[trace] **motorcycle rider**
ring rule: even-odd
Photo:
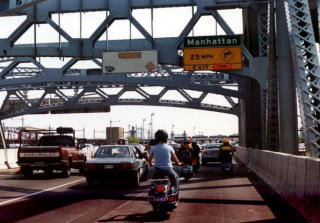
[[[221,163],[227,163],[232,162],[233,151],[233,147],[230,145],[229,140],[228,138],[224,138],[223,140],[223,144],[220,146],[219,151],[219,155]]]
[[[200,152],[200,148],[197,143],[196,139],[192,139],[192,143],[193,155],[194,157],[197,161],[196,166],[197,164],[197,168],[201,167],[200,166],[200,158],[199,154]]]
[[[173,159],[177,165],[181,165],[181,164],[175,153],[173,148],[167,144],[168,136],[167,132],[164,130],[158,130],[155,134],[155,139],[157,143],[157,145],[153,146],[152,147],[150,151],[149,161],[149,165],[152,166],[152,161],[154,156],[155,158],[155,169],[154,176],[161,174],[167,175],[168,176],[178,192],[179,188],[179,179],[178,175],[173,169],[172,162],[171,160]]]
[[[181,147],[178,152],[178,157],[180,161],[186,164],[192,164],[192,159],[194,159],[194,156],[192,147],[189,139],[185,137],[183,145]]]

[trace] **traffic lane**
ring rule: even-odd
[[[137,198],[133,200],[128,204],[108,213],[96,222],[156,222],[160,221],[167,222],[263,222],[306,222],[299,214],[277,195],[251,172],[248,172],[245,167],[235,168],[235,172],[231,175],[227,175],[222,172],[219,165],[212,165],[208,167],[202,167],[199,173],[187,183],[181,182],[180,193],[180,202],[177,209],[172,212],[161,216],[155,215],[152,211],[151,205],[145,200]]]
[[[245,168],[235,168],[235,173],[231,176],[223,175],[219,166],[210,166],[204,168],[202,167],[200,172],[185,185],[182,181],[181,190],[181,201],[177,209],[167,215],[161,216],[157,216],[153,214],[151,206],[147,201],[147,192],[149,188],[149,184],[145,182],[138,188],[134,188],[123,185],[100,186],[96,187],[89,187],[84,183],[80,183],[71,187],[58,191],[52,191],[33,197],[27,201],[16,203],[13,205],[5,206],[9,209],[3,210],[0,209],[0,213],[7,213],[6,218],[0,218],[0,222],[118,222],[132,221],[137,222],[152,222],[156,221],[173,222],[242,222],[254,221],[287,222],[300,222],[299,218],[295,217],[294,210],[286,209],[287,204],[278,200],[272,199],[267,202],[261,197],[260,190],[259,193],[254,188],[265,188],[264,184],[258,181],[252,181],[251,177],[252,173],[248,173]],[[19,210],[19,216],[16,215],[16,210]],[[270,192],[266,191],[267,196],[270,196]]]
[[[143,199],[135,199],[129,204],[120,208],[116,211],[107,214],[98,220],[98,222],[117,222],[135,221],[146,222],[150,221],[179,222],[247,222],[271,220],[276,218],[263,199],[255,189],[254,185],[249,181],[247,177],[236,172],[233,176],[223,175],[219,166],[211,166],[209,167],[202,167],[198,173],[185,184],[182,179],[180,189],[180,202],[177,208],[173,212],[163,216],[157,216],[153,214],[151,205]]]
[[[76,184],[58,188],[54,190],[35,195],[19,201],[5,205],[0,206],[0,222],[79,222],[93,222],[100,217],[104,216],[108,212],[115,210],[123,204],[133,199],[138,195],[145,194],[149,187],[142,184],[146,184],[146,182],[142,183],[140,187],[137,188],[130,185],[98,185],[94,187],[90,187],[86,184],[84,176],[80,178],[81,181]]]
[[[24,178],[24,176],[20,174],[12,174],[11,172],[5,176],[6,175],[2,175],[0,183],[0,207],[11,202],[15,202],[17,200],[26,198],[30,195],[40,193],[51,188],[60,187],[58,186],[69,184],[73,182],[84,181],[83,175],[82,177],[77,170],[72,170],[72,175],[68,178],[63,178],[59,172],[55,172],[50,176],[45,175],[43,171],[34,171],[34,175],[28,179]]]

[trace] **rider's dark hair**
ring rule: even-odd
[[[156,140],[154,139],[150,139],[149,144],[151,146],[153,146],[157,144]]]
[[[165,142],[166,143],[168,139],[168,133],[164,130],[158,130],[155,134],[155,139],[157,143],[161,142]]]

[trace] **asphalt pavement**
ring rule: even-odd
[[[149,182],[142,182],[138,188],[128,185],[105,184],[92,186],[87,185],[84,177],[74,170],[70,178],[62,178],[57,171],[51,178],[42,173],[35,173],[31,179],[27,179],[11,170],[5,176],[5,171],[0,171],[0,222],[18,222],[31,223],[44,222],[48,223],[65,222],[71,223],[104,222],[193,222],[199,223],[204,222],[212,223],[217,222],[305,222],[305,220],[279,196],[259,178],[245,167],[235,167],[234,173],[229,175],[223,173],[217,163],[201,168],[199,172],[188,182],[181,181],[180,195],[181,199],[177,209],[160,216],[153,213],[151,205],[147,201],[147,194],[149,187]],[[150,168],[151,175],[154,168]]]

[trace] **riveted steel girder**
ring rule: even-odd
[[[320,89],[319,85],[320,81],[320,74],[319,61],[314,34],[310,13],[309,4],[307,0],[287,0],[288,8],[287,12],[290,19],[289,24],[290,24],[289,29],[291,36],[291,43],[293,50],[293,57],[296,63],[296,76],[297,88],[303,131],[308,154],[317,157],[320,155],[320,99],[319,95]]]
[[[229,114],[238,115],[238,105],[235,103],[230,107],[204,103],[203,101],[207,93],[201,95],[197,98],[195,98],[190,95],[183,89],[165,88],[157,94],[149,94],[139,86],[130,84],[132,85],[101,85],[100,87],[94,86],[78,86],[73,96],[67,96],[62,92],[67,88],[50,87],[44,88],[44,92],[40,98],[28,99],[28,91],[14,90],[10,90],[7,95],[1,108],[1,115],[2,119],[28,114],[42,114],[50,112],[55,113],[64,113],[70,111],[75,112],[79,111],[84,112],[96,111],[94,112],[104,112],[108,111],[111,105],[140,105],[165,106],[198,109],[210,111],[221,112]],[[170,90],[175,90],[188,100],[174,100],[162,99],[162,96]],[[140,98],[129,98],[123,97],[125,92],[131,92],[134,91],[140,95]],[[103,90],[107,88],[115,88],[113,87],[122,88],[117,94],[108,94]]]

